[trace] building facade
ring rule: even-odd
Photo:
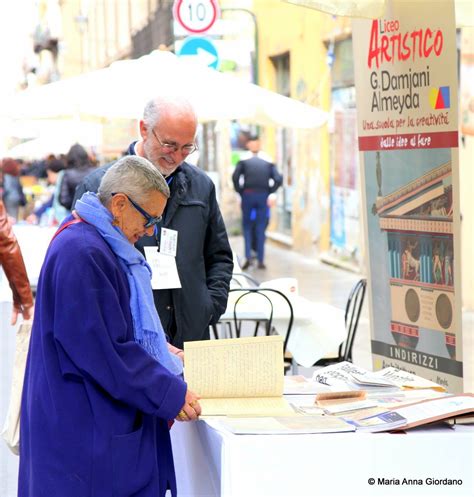
[[[268,231],[270,237],[300,252],[318,257],[323,254],[336,263],[349,262],[351,267],[364,272],[363,228],[361,224],[359,171],[355,120],[356,98],[353,77],[350,19],[337,17],[276,0],[220,0],[221,18],[231,21],[238,29],[211,35],[213,40],[227,49],[220,69],[233,72],[268,89],[318,107],[330,113],[329,124],[317,129],[309,130],[272,127],[258,127],[246,122],[243,129],[260,132],[264,150],[273,158],[284,178],[284,184],[278,193]],[[25,65],[25,82],[46,83],[106,66],[116,60],[139,57],[157,48],[175,50],[178,38],[173,34],[172,0],[37,0],[36,26],[32,35],[32,63]],[[234,123],[207,123],[200,131],[201,148],[200,167],[213,173],[217,179],[224,212],[232,219],[231,226],[238,226],[238,197],[234,194],[230,179],[235,161],[228,141],[237,139],[233,134]],[[460,148],[461,180],[461,208],[463,215],[463,264],[472,274],[474,238],[472,218],[472,168],[466,166],[473,161],[473,135],[465,131]],[[473,40],[472,29],[462,29],[461,86],[467,96],[464,111],[470,116]],[[109,153],[115,153],[128,141],[137,122],[106,122],[104,128],[113,142]],[[463,280],[463,300],[468,308],[474,308],[473,278]]]

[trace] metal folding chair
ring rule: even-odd
[[[240,272],[234,272],[231,277],[230,286],[231,289],[257,288],[260,283],[248,273],[242,271]],[[226,326],[228,331],[229,335],[232,336],[231,324],[229,320],[224,322],[219,322],[222,326]],[[219,338],[219,332],[218,334],[217,324],[213,324],[211,327],[214,338],[217,339]]]
[[[358,281],[354,286],[351,291],[348,298],[345,311],[345,322],[347,333],[346,338],[339,347],[337,356],[333,357],[324,357],[315,363],[314,366],[325,366],[344,361],[352,362],[352,352],[361,312],[364,301],[366,290],[367,280],[364,278]]]
[[[285,294],[278,290],[270,288],[245,288],[239,287],[230,289],[229,293],[234,292],[240,293],[233,305],[233,309],[232,322],[228,319],[220,323],[226,325],[231,338],[240,338],[242,333],[242,324],[246,321],[255,321],[255,326],[253,336],[257,336],[261,323],[265,323],[265,334],[270,335],[273,331],[272,327],[274,307],[269,294],[279,295],[288,306],[288,324],[284,338],[283,354],[285,355],[290,334],[293,326],[294,318],[294,311],[291,302]],[[268,315],[261,316],[262,312],[257,316],[239,314],[238,308],[245,298],[252,295],[258,295],[262,298],[264,302],[268,302]],[[289,369],[291,365],[288,358],[285,358],[285,371]],[[217,327],[214,332],[217,339],[218,338]]]
[[[236,272],[232,274],[230,285],[232,287],[236,287],[242,288],[246,287],[258,287],[260,283],[257,280],[247,273],[243,272]]]

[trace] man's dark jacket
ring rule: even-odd
[[[275,192],[281,186],[283,179],[277,170],[274,164],[261,158],[254,154],[249,158],[238,162],[234,171],[232,178],[235,190],[241,194],[246,190],[271,194]],[[243,185],[240,181],[243,175]]]
[[[209,339],[209,325],[216,323],[226,308],[230,281],[233,269],[233,257],[221,212],[217,203],[214,184],[203,171],[186,163],[182,163],[173,175],[170,185],[171,195],[166,207],[161,226],[178,231],[176,262],[182,289],[153,290],[156,307],[165,330],[170,336],[172,344],[181,348],[185,341]],[[74,203],[87,191],[97,192],[102,177],[113,163],[104,166],[89,174],[77,188]],[[143,252],[143,246],[156,246],[156,238],[144,236],[135,246]],[[128,154],[133,154],[134,143],[129,148]]]

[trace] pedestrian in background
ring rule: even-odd
[[[33,297],[21,251],[9,221],[3,202],[0,199],[0,263],[7,278],[13,294],[13,309],[12,313],[11,324],[15,326],[19,314],[22,314],[25,320],[32,318],[33,308]]]
[[[169,352],[162,326],[155,309],[150,285],[151,269],[133,243],[146,233],[150,235],[163,212],[169,193],[168,186],[159,172],[146,159],[128,156],[117,162],[103,177],[98,194],[88,193],[76,204],[76,211],[66,219],[52,240],[39,278],[36,310],[25,374],[21,410],[19,497],[112,497],[117,496],[164,497],[168,488],[176,497],[176,484],[168,421],[175,418],[179,421],[196,420],[201,411],[198,399],[181,378],[183,364],[180,358]]]
[[[252,247],[253,229],[255,238],[258,264],[258,268],[265,269],[264,256],[265,231],[269,221],[268,200],[269,195],[277,190],[282,185],[282,177],[278,172],[275,165],[262,154],[260,148],[260,139],[256,136],[251,136],[247,144],[251,157],[238,162],[232,177],[234,187],[241,197],[242,220],[245,248],[245,260],[241,269],[247,269],[250,265]]]
[[[54,158],[47,162],[46,171],[48,182],[52,190],[50,198],[34,209],[34,212],[29,215],[27,219],[28,222],[34,224],[44,224],[41,220],[42,216],[46,215],[47,219],[46,224],[52,224],[50,225],[60,224],[70,213],[65,207],[60,204],[59,199],[65,167],[64,161]],[[51,211],[51,215],[47,214]]]
[[[7,158],[2,161],[1,166],[3,181],[3,202],[9,216],[17,220],[19,215],[19,208],[26,206],[26,200],[20,180],[21,167],[19,162],[10,158]]]
[[[67,167],[62,178],[59,199],[60,204],[70,211],[72,207],[76,188],[89,173],[96,169],[84,147],[77,143],[71,147],[66,156],[66,163]]]
[[[214,184],[205,172],[187,163],[186,158],[196,150],[197,117],[190,103],[183,98],[162,96],[147,102],[140,125],[141,139],[131,144],[127,153],[147,158],[163,175],[170,188],[170,198],[165,209],[162,222],[158,224],[155,236],[144,236],[136,245],[155,267],[163,263],[162,255],[172,255],[179,278],[178,283],[170,278],[163,278],[159,285],[153,285],[154,301],[165,330],[172,344],[181,349],[186,341],[210,339],[209,326],[216,323],[226,308],[230,281],[233,269],[233,257],[223,219],[217,202]],[[76,201],[85,191],[97,191],[100,180],[111,164],[93,171],[76,190]]]

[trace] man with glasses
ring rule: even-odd
[[[197,117],[190,103],[184,99],[176,97],[160,97],[147,102],[140,125],[141,139],[131,144],[126,154],[145,157],[163,174],[170,188],[171,194],[161,221],[154,219],[130,198],[131,204],[141,212],[148,227],[155,225],[155,236],[143,236],[135,246],[144,253],[151,264],[161,254],[175,257],[179,284],[169,283],[168,288],[163,288],[158,282],[154,284],[154,301],[164,328],[172,344],[180,349],[185,341],[209,339],[209,325],[216,323],[226,307],[230,280],[233,268],[233,258],[224,223],[217,201],[213,183],[203,171],[185,162],[186,158],[197,149],[196,141]],[[86,191],[97,191],[101,178],[112,164],[108,164],[88,175],[76,191],[75,201]]]

